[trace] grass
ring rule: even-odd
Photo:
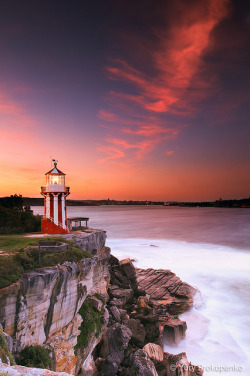
[[[102,313],[100,312],[96,312],[92,306],[88,301],[88,299],[86,299],[82,305],[78,313],[80,314],[83,320],[81,325],[79,329],[80,333],[78,337],[77,338],[77,343],[75,347],[75,351],[79,348],[83,347],[87,347],[87,345],[88,345],[92,335],[94,334],[96,338],[98,337],[100,333],[102,328],[103,323],[102,325],[101,317]]]
[[[20,235],[12,236],[3,235],[5,236],[0,236],[0,249],[4,252],[0,257],[0,289],[6,287],[19,280],[24,272],[42,267],[54,266],[58,264],[62,264],[66,261],[73,262],[77,262],[84,258],[94,257],[90,253],[74,245],[73,242],[64,238],[56,237],[56,240],[68,243],[68,250],[58,253],[46,253],[46,251],[41,251],[41,257],[39,261],[38,244],[40,240],[46,241],[50,240],[55,241],[55,237],[47,238],[43,237],[39,238],[26,238]]]
[[[14,357],[13,356],[9,351],[7,342],[5,337],[1,329],[0,330],[0,357],[2,361],[2,362],[7,364],[9,358],[11,366],[12,365],[15,365]]]
[[[35,244],[39,241],[46,240],[44,239],[46,238],[42,237],[31,238],[24,235],[0,235],[0,251],[7,252],[7,251],[11,252],[19,250],[29,245]]]

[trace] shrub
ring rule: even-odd
[[[33,270],[37,268],[57,265],[58,264],[62,264],[66,261],[73,262],[77,262],[84,258],[89,258],[94,256],[86,251],[78,247],[72,245],[74,243],[63,238],[59,238],[56,240],[65,242],[69,244],[69,249],[63,252],[47,253],[45,251],[41,251],[41,263],[39,263],[38,248],[38,240],[34,243],[25,247],[16,252],[9,255],[5,255],[0,257],[0,289],[8,286],[16,282],[21,278],[22,274],[26,271]],[[50,241],[50,238],[46,239]]]
[[[24,366],[30,367],[41,368],[49,368],[51,365],[51,359],[49,355],[50,351],[49,349],[46,349],[41,346],[37,345],[38,346],[30,346],[23,349],[20,354],[20,359],[19,363]]]
[[[80,333],[78,337],[77,338],[77,343],[75,347],[75,350],[82,347],[87,347],[88,344],[93,333],[95,333],[96,338],[98,337],[101,331],[102,327],[101,314],[100,312],[96,312],[92,306],[88,301],[87,298],[82,305],[79,311],[79,313],[81,316],[83,320],[81,325],[79,329]]]

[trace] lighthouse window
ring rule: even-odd
[[[46,184],[49,185],[55,185],[53,184],[60,185],[65,185],[65,179],[64,175],[47,175],[46,178]]]

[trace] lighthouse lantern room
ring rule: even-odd
[[[54,164],[53,168],[45,174],[46,178],[46,185],[41,188],[41,193],[44,197],[44,217],[41,222],[41,232],[51,234],[56,234],[67,233],[68,229],[66,225],[67,221],[66,201],[66,197],[70,194],[69,187],[65,187],[65,174],[57,168],[57,161],[53,160]]]

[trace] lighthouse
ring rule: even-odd
[[[46,185],[41,188],[41,193],[44,197],[44,217],[41,221],[41,229],[42,233],[55,234],[62,234],[68,232],[67,224],[66,197],[70,194],[69,190],[70,188],[65,186],[65,174],[57,168],[57,161],[53,160],[54,164],[53,168],[45,174],[46,178]]]

